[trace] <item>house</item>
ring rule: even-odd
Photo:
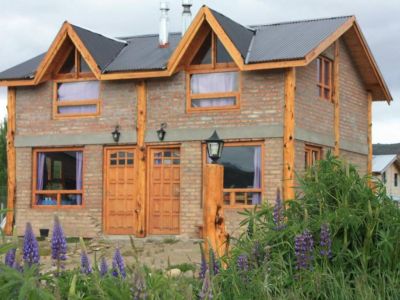
[[[65,22],[47,52],[0,73],[0,85],[8,87],[9,143],[8,147],[9,175],[8,205],[15,210],[7,215],[8,232],[14,223],[19,234],[23,232],[24,223],[30,220],[35,231],[49,227],[54,214],[59,215],[67,235],[89,237],[98,234],[132,234],[138,237],[153,235],[176,235],[197,236],[202,220],[203,169],[207,161],[204,141],[216,130],[225,143],[220,163],[224,165],[224,208],[228,232],[234,233],[241,219],[237,212],[263,202],[273,203],[277,187],[282,189],[284,199],[294,198],[295,172],[303,170],[329,150],[355,164],[363,174],[372,171],[371,114],[372,101],[392,101],[389,91],[354,16],[349,16],[252,26],[244,26],[204,5],[192,21],[186,5],[184,33],[168,33],[167,7],[163,4],[159,34],[126,37],[115,39]]]
[[[373,155],[373,167],[372,171],[374,176],[380,180],[385,184],[387,193],[389,197],[396,201],[400,201],[400,186],[399,182],[400,166],[400,160],[397,154],[389,154],[385,155]]]

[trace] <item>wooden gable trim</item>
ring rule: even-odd
[[[74,45],[80,53],[87,63],[89,67],[99,81],[101,72],[94,59],[91,55],[78,36],[72,27],[68,22],[64,22],[64,23],[52,44],[46,54],[44,59],[40,64],[37,70],[34,81],[34,86],[44,81],[45,76],[47,73],[56,55],[60,49],[67,37],[69,37]]]

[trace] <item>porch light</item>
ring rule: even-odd
[[[119,130],[120,130],[120,126],[118,124],[115,128],[115,130],[111,133],[114,141],[117,143],[119,142],[120,136],[121,134]]]
[[[207,152],[208,156],[212,161],[213,164],[216,164],[219,159],[221,158],[224,144],[224,141],[220,139],[218,135],[216,129],[211,136],[206,140],[207,146]]]
[[[165,123],[161,123],[160,128],[161,129],[157,130],[157,135],[159,140],[162,141],[164,140],[166,133],[165,129],[167,128],[167,124]]]

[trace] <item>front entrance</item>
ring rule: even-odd
[[[111,147],[105,149],[104,162],[105,176],[104,180],[105,184],[104,215],[104,228],[106,233],[111,234],[135,234],[134,222],[135,218],[136,182],[136,150],[132,147]]]
[[[180,148],[159,148],[159,149],[150,149],[149,191],[149,218],[148,225],[150,234],[171,235],[179,234],[180,230],[180,155]]]

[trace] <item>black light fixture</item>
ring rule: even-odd
[[[114,141],[117,143],[119,142],[120,136],[121,134],[119,130],[120,130],[120,126],[118,124],[115,128],[115,130],[111,133]]]
[[[206,140],[208,157],[211,159],[213,164],[216,164],[219,159],[221,158],[224,144],[224,141],[221,139],[219,137],[216,130],[215,130],[211,136]]]
[[[164,140],[166,133],[165,129],[167,128],[167,123],[161,123],[160,128],[161,129],[157,130],[157,135],[159,140],[162,141]]]

